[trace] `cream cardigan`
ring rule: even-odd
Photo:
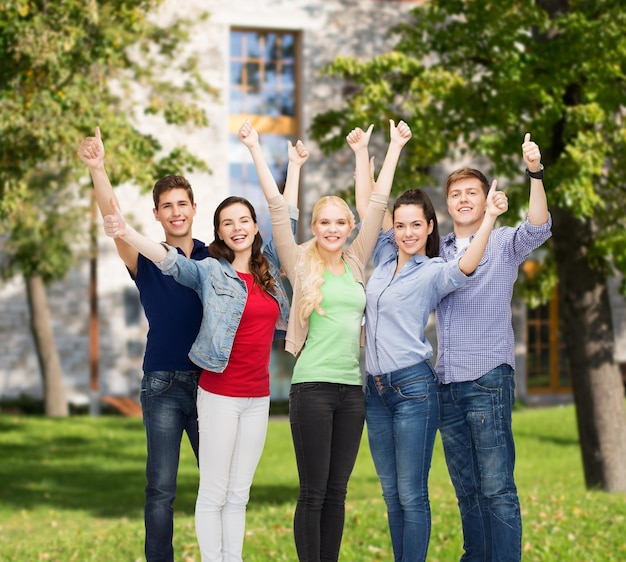
[[[298,245],[294,240],[290,224],[290,219],[287,206],[282,195],[277,195],[268,201],[272,227],[274,243],[278,254],[281,266],[285,272],[293,288],[293,293],[285,345],[285,350],[295,355],[299,353],[304,345],[308,332],[308,319],[302,321],[298,313],[297,304],[302,293],[303,257],[309,242]],[[365,267],[375,247],[387,206],[388,196],[376,193],[372,193],[368,207],[358,235],[343,254],[343,258],[350,268],[355,280],[365,286]]]

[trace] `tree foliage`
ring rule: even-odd
[[[107,132],[108,170],[114,184],[131,180],[145,187],[153,185],[155,175],[167,169],[168,174],[207,166],[182,147],[165,149],[154,136],[144,133],[137,127],[137,112],[142,111],[162,120],[164,124],[206,124],[206,118],[197,100],[203,94],[211,95],[215,93],[201,78],[194,59],[182,54],[190,22],[180,19],[165,27],[156,24],[150,15],[161,3],[155,0],[118,0],[111,2],[63,0],[11,0],[0,5],[0,49],[3,59],[0,74],[0,229],[11,238],[6,248],[10,256],[7,276],[19,271],[27,275],[37,272],[48,281],[64,276],[72,262],[73,241],[80,232],[76,220],[78,216],[88,219],[88,203],[75,188],[77,178],[87,174],[75,153],[80,139],[92,133],[97,123]]]
[[[429,0],[414,8],[405,22],[390,31],[396,37],[395,49],[367,61],[338,57],[324,71],[349,83],[354,94],[342,106],[315,117],[311,134],[328,152],[342,145],[341,131],[373,122],[382,125],[389,118],[406,120],[415,132],[397,172],[396,191],[432,183],[427,174],[434,165],[447,158],[469,157],[505,185],[511,207],[506,219],[518,223],[528,203],[528,181],[524,176],[520,147],[525,131],[539,144],[546,171],[545,180],[553,222],[553,238],[542,249],[546,264],[533,282],[543,298],[551,294],[558,280],[562,330],[567,347],[587,484],[617,491],[626,489],[623,465],[626,460],[626,422],[624,414],[623,387],[614,359],[614,340],[606,277],[616,272],[626,273],[626,128],[625,124],[626,58],[626,13],[618,0]]]
[[[0,4],[0,219],[0,239],[4,242],[0,259],[0,277],[7,278],[22,272],[27,285],[33,335],[44,382],[47,414],[62,416],[67,415],[61,368],[53,337],[44,285],[65,275],[74,263],[81,239],[88,240],[91,201],[82,191],[79,179],[89,175],[75,153],[81,138],[92,135],[97,124],[105,131],[108,151],[107,170],[114,185],[131,180],[148,190],[159,176],[206,168],[206,164],[183,147],[163,146],[155,136],[143,132],[138,125],[141,110],[163,129],[184,125],[207,125],[202,106],[203,97],[217,94],[201,77],[194,58],[185,54],[185,45],[191,22],[180,18],[162,27],[153,16],[161,2],[157,0],[9,0]]]
[[[390,31],[398,36],[394,50],[364,62],[340,56],[325,71],[351,83],[356,91],[341,108],[317,115],[311,131],[326,151],[341,147],[341,131],[349,130],[354,123],[384,123],[388,118],[405,119],[415,132],[396,183],[396,190],[429,182],[423,173],[443,158],[468,154],[489,158],[492,176],[512,182],[507,188],[513,210],[527,206],[527,183],[521,171],[520,145],[527,130],[542,150],[551,205],[568,208],[578,220],[593,219],[599,226],[588,249],[590,259],[598,267],[626,272],[626,129],[623,118],[626,59],[626,15],[620,2],[607,0],[558,2],[465,0],[427,1],[413,10],[409,20]],[[515,212],[507,215],[517,221]]]

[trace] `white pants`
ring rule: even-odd
[[[241,562],[245,527],[246,507],[254,474],[261,456],[267,432],[270,397],[242,398],[222,396],[210,393],[199,388],[197,402],[199,429],[199,457],[200,481],[195,513],[196,532],[203,562]]]

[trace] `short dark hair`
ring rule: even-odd
[[[397,198],[394,204],[392,216],[395,218],[395,210],[401,206],[408,205],[413,205],[422,207],[426,219],[428,223],[433,222],[433,230],[428,236],[426,244],[426,255],[430,258],[437,257],[439,254],[440,239],[438,227],[438,222],[434,206],[428,195],[422,189],[413,189],[406,191]]]
[[[189,182],[184,177],[176,175],[169,175],[163,177],[155,183],[152,193],[155,210],[158,209],[159,200],[162,194],[176,188],[180,188],[185,189],[192,205],[194,204],[194,196],[192,188]]]
[[[445,186],[445,193],[447,198],[451,185],[459,181],[470,178],[478,179],[484,192],[485,196],[487,196],[490,188],[488,180],[482,172],[476,169],[470,168],[461,168],[452,172],[447,178]]]

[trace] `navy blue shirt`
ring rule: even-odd
[[[139,291],[140,298],[149,326],[143,364],[143,371],[200,370],[189,358],[188,354],[197,336],[202,320],[202,304],[196,292],[178,283],[170,276],[164,275],[152,261],[139,254],[137,268],[137,274],[134,281]],[[194,244],[190,258],[196,260],[201,260],[209,257],[208,249],[203,242],[193,239]],[[183,251],[178,248],[178,252],[183,255]]]

